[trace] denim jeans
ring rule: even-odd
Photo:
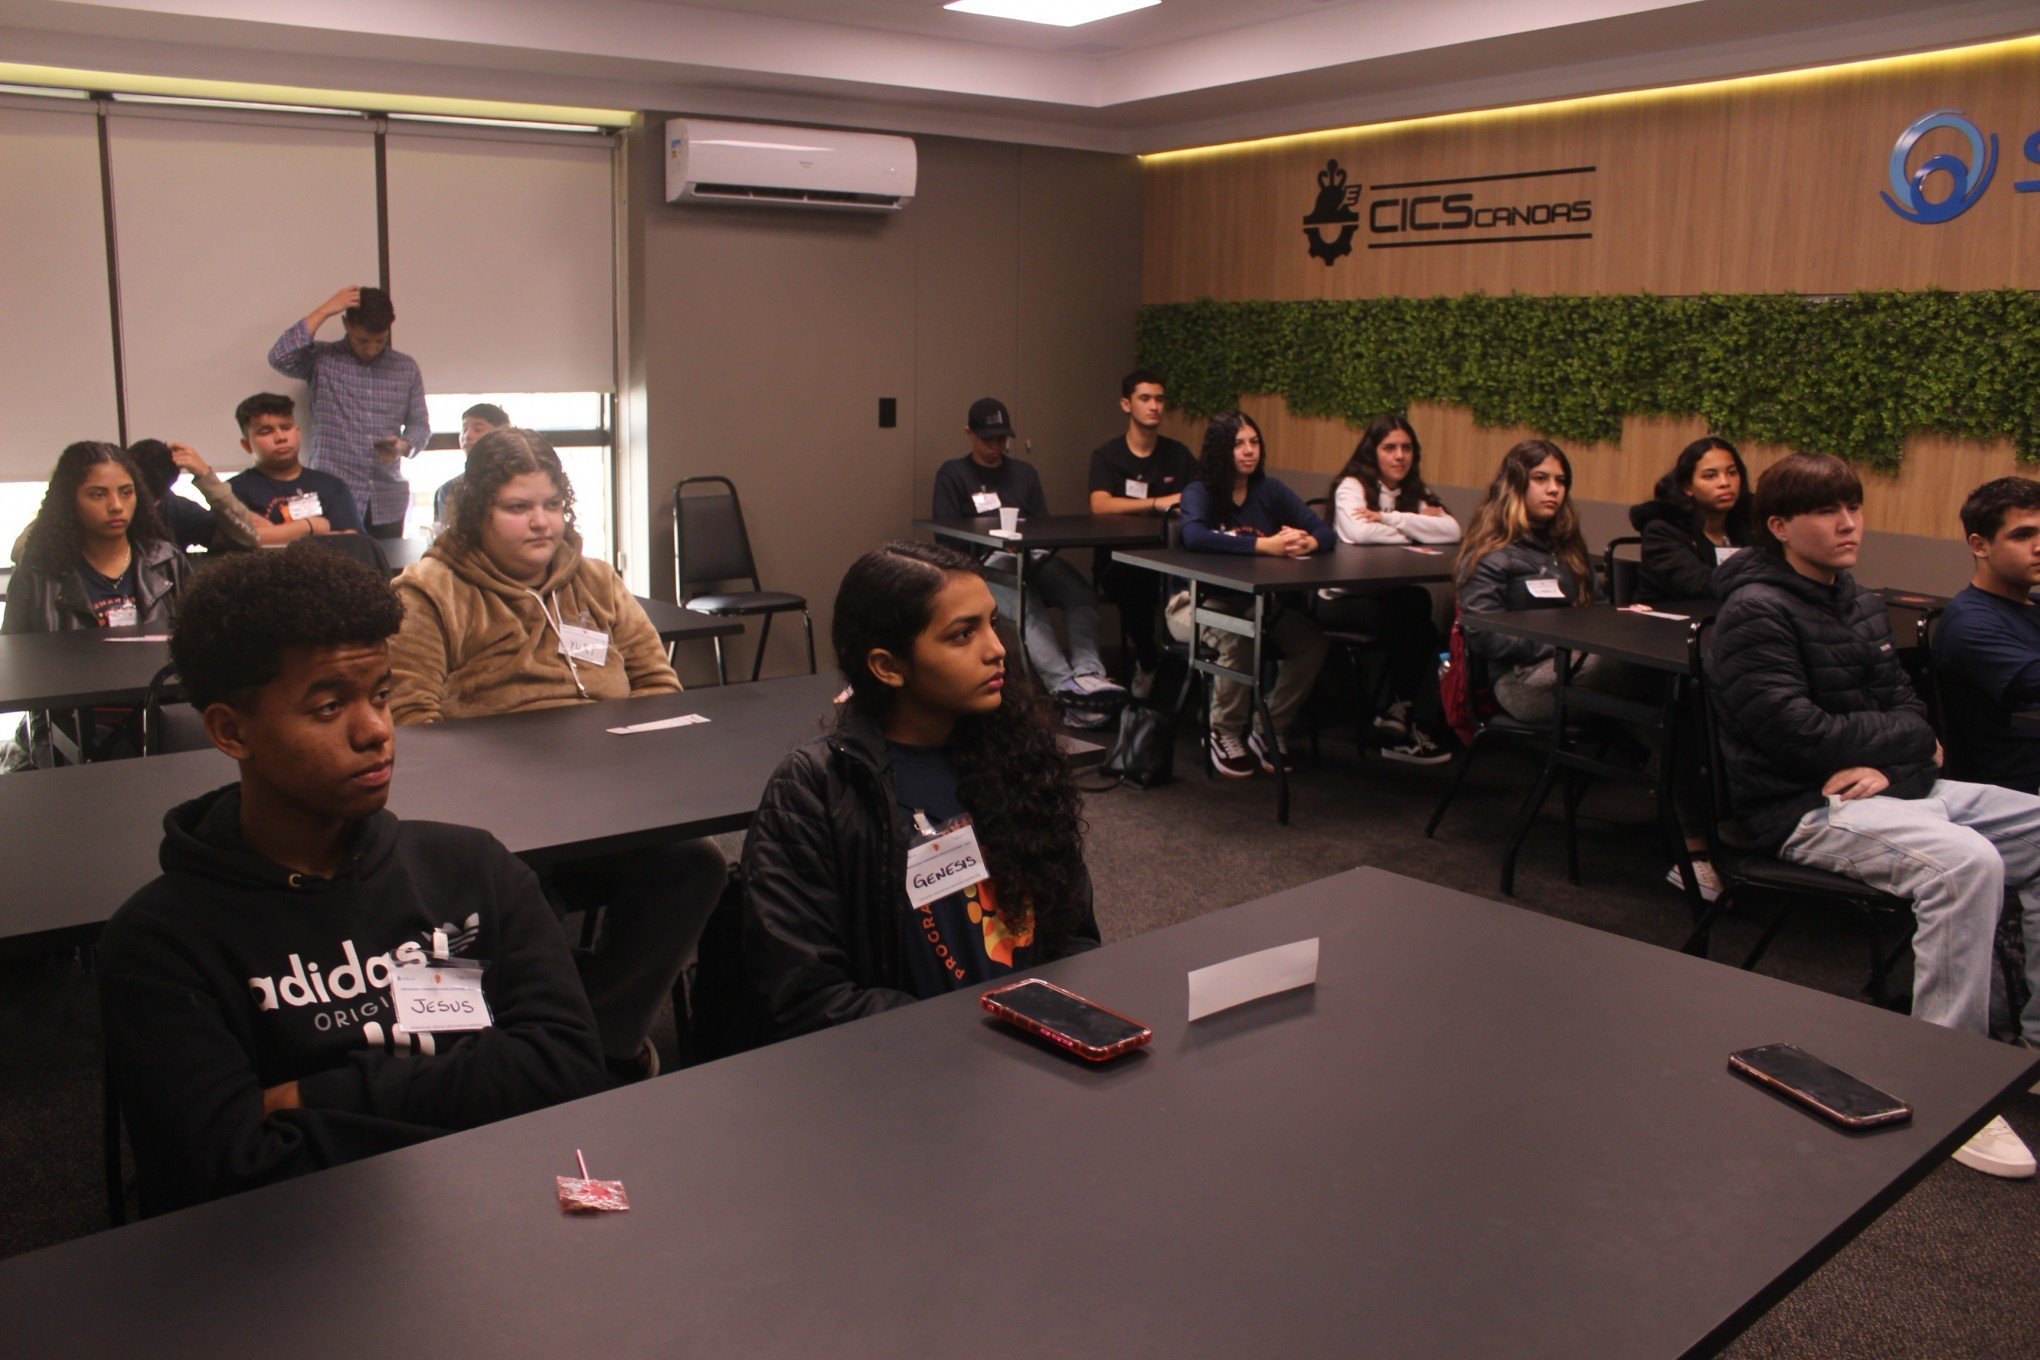
[[[1106,671],[1098,651],[1100,616],[1095,590],[1074,567],[1059,557],[1027,564],[1028,601],[1024,645],[1044,691],[1054,694],[1077,675],[1103,675]],[[988,580],[1000,615],[1009,620],[1018,618],[1018,595],[1010,585]],[[1011,553],[994,553],[985,564],[993,570],[1011,571],[1015,564]],[[1067,652],[1057,637],[1049,607],[1063,611],[1068,642]]]
[[[1991,991],[1996,975],[1992,944],[2008,885],[2018,896],[2027,946],[2027,983],[2040,983],[2040,817],[2040,798],[1991,785],[1938,780],[1924,799],[1903,799],[1881,796],[1845,802],[1834,799],[1806,814],[1781,848],[1781,858],[1844,875],[1912,901],[1915,913],[1913,1016],[1931,1023],[1981,1034],[1987,1033]],[[2040,1041],[2040,986],[2019,1017],[2026,1037]]]

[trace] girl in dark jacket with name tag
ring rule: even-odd
[[[1470,523],[1455,568],[1462,613],[1581,606],[1594,603],[1594,580],[1570,491],[1572,471],[1565,453],[1547,440],[1525,440],[1510,449]],[[1549,722],[1555,710],[1555,650],[1551,646],[1471,628],[1464,632],[1468,654],[1485,664],[1496,701],[1511,716],[1525,723]],[[1596,669],[1590,658],[1582,674]]]
[[[834,729],[794,751],[772,776],[745,843],[744,965],[774,1038],[816,1030],[992,979],[1095,946],[1098,934],[1083,854],[1081,803],[1052,729],[1031,689],[1009,683],[990,592],[976,564],[954,549],[897,541],[858,560],[839,587],[831,632],[838,662],[850,688]]]
[[[183,556],[166,538],[137,466],[124,450],[110,443],[83,441],[68,446],[60,455],[37,516],[25,538],[20,561],[9,582],[2,633],[50,632],[135,625],[152,626],[171,623],[189,569]]]
[[[1709,435],[1690,443],[1654,489],[1654,499],[1634,506],[1629,521],[1641,537],[1642,565],[1636,598],[1647,603],[1704,599],[1713,594],[1716,570],[1733,555],[1756,542],[1751,516],[1748,472],[1734,444]]]

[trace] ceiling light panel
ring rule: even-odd
[[[1160,4],[1160,0],[951,0],[943,8],[957,12],[1064,27],[1073,27]]]

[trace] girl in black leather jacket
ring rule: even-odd
[[[9,581],[1,633],[51,632],[116,626],[168,624],[174,619],[177,601],[188,572],[186,561],[164,534],[140,472],[126,451],[113,444],[85,441],[69,445],[59,457],[37,517],[24,537],[19,561]]]
[[[834,729],[795,750],[772,776],[745,844],[744,970],[774,1038],[811,1031],[992,979],[1095,946],[1098,935],[1082,848],[1081,804],[1060,748],[1032,686],[1008,676],[989,591],[976,564],[953,549],[900,541],[865,555],[850,569],[837,593],[832,632],[837,661],[851,688]],[[965,829],[977,841],[975,856],[963,850]]]

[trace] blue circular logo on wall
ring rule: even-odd
[[[1895,213],[1917,224],[1937,224],[1951,220],[1969,209],[1989,187],[1997,165],[1998,139],[1994,133],[1987,138],[1958,110],[1938,110],[1915,121],[1900,136],[1893,149],[1889,168],[1892,192],[1879,195]],[[1915,173],[1908,174],[1908,161],[1915,144],[1930,131],[1944,128],[1956,131],[1966,137],[1970,153],[1967,161],[1957,154],[1942,153],[1929,157]],[[1937,201],[1929,198],[1926,185],[1938,173],[1949,177],[1949,192]]]

